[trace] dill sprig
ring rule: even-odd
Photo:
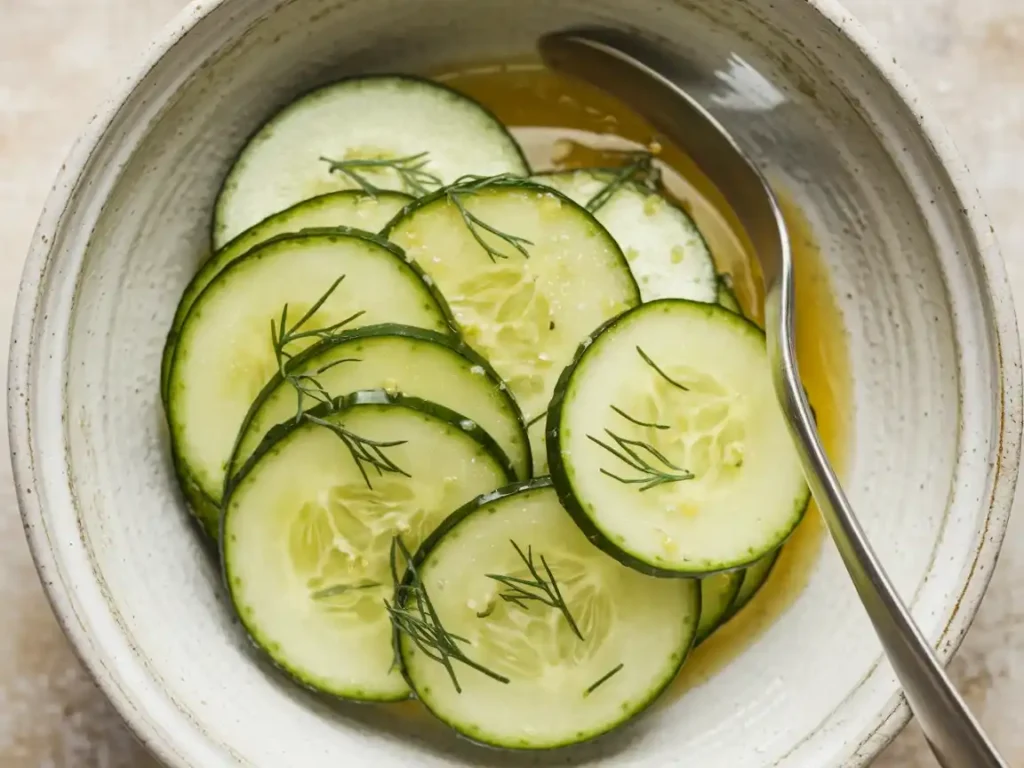
[[[532,427],[534,424],[539,422],[546,417],[547,413],[546,411],[543,411],[527,421],[525,425],[527,429],[528,428]]]
[[[636,477],[623,477],[603,468],[599,469],[601,473],[619,482],[629,485],[640,485],[639,491],[645,491],[664,484],[693,479],[696,475],[674,464],[651,444],[641,440],[627,439],[605,428],[605,432],[617,448],[600,439],[588,434],[587,438],[640,474]],[[656,466],[653,462],[657,462],[661,466]]]
[[[620,663],[615,667],[595,682],[584,691],[583,696],[585,698],[587,697],[620,671],[624,668],[624,664]]]
[[[647,151],[630,152],[624,153],[629,160],[626,164],[620,167],[605,169],[600,171],[611,175],[601,190],[600,190],[586,202],[585,206],[590,212],[595,212],[608,202],[617,191],[627,184],[632,182],[652,191],[656,188],[660,175],[654,164],[654,157],[652,153]]]
[[[359,159],[335,160],[321,156],[321,161],[328,163],[330,172],[341,174],[357,185],[366,193],[375,196],[386,190],[372,183],[366,176],[367,171],[391,170],[396,173],[404,191],[416,196],[422,196],[444,185],[442,179],[424,169],[428,163],[428,151],[408,156],[386,159]]]
[[[637,345],[636,350],[645,363],[649,366],[663,378],[666,382],[683,391],[689,391],[689,388],[672,378],[661,368]]]
[[[336,402],[317,377],[336,366],[348,362],[360,362],[360,358],[342,358],[324,365],[310,373],[298,373],[292,370],[293,353],[286,349],[297,341],[313,338],[324,340],[332,338],[342,328],[362,315],[361,310],[338,322],[322,328],[306,328],[306,325],[330,297],[345,278],[342,274],[298,321],[289,326],[287,303],[283,307],[279,324],[271,319],[271,339],[280,378],[295,390],[297,398],[295,424],[304,420],[328,429],[339,438],[349,451],[368,488],[373,488],[366,466],[371,467],[380,476],[386,473],[396,473],[407,477],[411,476],[399,467],[385,454],[384,450],[401,445],[408,441],[378,441],[363,437],[339,425],[309,413],[306,408],[307,399],[323,405],[330,411],[335,410]]]
[[[509,259],[509,254],[501,251],[489,242],[483,233],[489,233],[505,243],[525,258],[530,258],[526,246],[533,246],[533,241],[504,232],[488,224],[467,209],[464,198],[487,188],[515,185],[523,181],[519,178],[506,173],[496,176],[489,177],[467,176],[461,178],[447,188],[446,195],[448,199],[456,208],[469,232],[494,263],[499,259]]]
[[[609,406],[613,411],[628,421],[638,426],[660,430],[666,430],[670,428],[670,426],[654,422],[648,422],[635,418],[613,404]]]
[[[499,682],[509,684],[509,679],[491,670],[468,657],[460,645],[470,642],[462,637],[449,632],[444,628],[414,565],[410,553],[399,536],[392,540],[390,558],[391,570],[396,588],[394,603],[384,600],[386,609],[397,632],[407,635],[426,657],[443,665],[458,693],[462,692],[452,661],[458,661]],[[404,580],[398,576],[398,557],[400,553],[406,563],[406,574]]]
[[[556,579],[542,554],[539,560],[544,570],[544,576],[540,573],[534,561],[532,546],[524,553],[514,540],[510,542],[531,575],[533,579],[527,579],[506,575],[486,574],[488,578],[492,579],[507,587],[507,591],[499,593],[501,599],[528,612],[530,601],[538,602],[561,611],[573,632],[581,640],[585,639],[560,591]]]
[[[356,584],[340,584],[334,585],[320,589],[312,593],[311,597],[315,600],[323,600],[338,596],[353,591],[360,591],[381,586],[380,582],[369,581]]]
[[[328,429],[338,437],[349,451],[367,486],[372,490],[373,486],[365,465],[367,465],[376,471],[378,476],[388,473],[400,474],[405,477],[412,477],[409,473],[403,470],[386,455],[385,449],[407,444],[407,440],[385,441],[378,441],[363,437],[339,425],[306,412],[302,415],[304,420]]]

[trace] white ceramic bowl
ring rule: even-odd
[[[507,756],[461,743],[426,721],[396,722],[389,710],[369,707],[329,709],[277,680],[255,664],[223,601],[217,572],[179,509],[158,397],[159,355],[177,298],[207,248],[209,216],[217,186],[246,136],[277,107],[307,88],[345,73],[373,70],[423,71],[442,64],[528,51],[538,33],[581,22],[624,25],[671,46],[690,63],[701,97],[803,207],[818,236],[847,327],[854,384],[854,435],[845,480],[874,544],[929,640],[947,660],[960,643],[985,589],[1003,536],[1018,465],[1021,399],[1018,339],[1007,281],[988,223],[944,132],[928,118],[892,63],[831,0],[290,0],[209,0],[192,5],[170,28],[117,98],[94,120],[62,171],[41,220],[24,275],[13,338],[9,406],[14,462],[26,529],[43,580],[65,629],[98,681],[141,738],[171,766],[501,765],[575,763],[647,767],[862,766],[897,732],[908,716],[897,686],[831,545],[825,544],[806,589],[778,621],[720,673],[597,744],[553,755]]]

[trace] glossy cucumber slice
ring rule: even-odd
[[[528,479],[531,468],[530,449],[522,414],[504,384],[486,361],[466,345],[450,335],[400,325],[384,324],[345,332],[319,343],[295,358],[287,368],[291,376],[315,376],[319,387],[332,398],[359,390],[381,388],[431,401],[458,411],[490,434],[512,461],[516,479]],[[296,389],[277,372],[257,396],[241,426],[229,473],[234,474],[250,455],[270,428],[296,416]],[[311,408],[318,402],[309,397],[305,405]]]
[[[165,401],[170,368],[180,328],[197,297],[223,268],[254,247],[276,236],[311,228],[349,227],[376,233],[405,205],[414,198],[399,192],[382,192],[372,195],[359,191],[350,190],[325,194],[299,203],[256,224],[234,238],[217,251],[204,263],[185,289],[176,311],[164,350],[161,371],[161,392]]]
[[[562,508],[547,477],[482,496],[451,516],[420,548],[398,594],[398,644],[405,673],[418,698],[438,717],[469,738],[492,745],[518,749],[549,749],[590,739],[623,723],[650,704],[675,676],[692,645],[700,612],[700,590],[696,580],[652,578],[626,567],[591,545]],[[436,630],[432,636],[452,639],[456,653],[443,664],[425,634],[416,629],[424,619]]]
[[[594,541],[631,566],[662,575],[701,575],[748,566],[783,543],[803,516],[809,497],[799,461],[775,397],[762,331],[745,319],[717,305],[667,299],[648,303],[608,323],[590,343],[585,343],[560,379],[547,421],[547,446],[552,475],[567,508]]]
[[[510,387],[532,428],[535,473],[545,470],[541,418],[547,408],[557,378],[580,341],[603,322],[640,302],[639,292],[619,247],[600,223],[584,209],[548,187],[516,179],[502,178],[467,181],[412,204],[385,230],[388,237],[419,263],[448,299],[466,341],[491,362]]]
[[[415,547],[453,510],[483,492],[507,481],[508,475],[495,445],[479,428],[463,426],[464,417],[430,403],[378,391],[357,393],[341,400],[333,412],[321,409],[312,413],[339,432],[308,420],[274,429],[246,465],[226,500],[221,546],[226,582],[236,611],[250,637],[277,666],[305,686],[335,696],[365,700],[405,699],[410,691],[394,661],[391,623],[384,603],[394,594],[389,555],[396,535]],[[376,440],[380,460],[391,464],[380,473],[366,460],[354,461],[358,450],[375,451],[365,441]]]
[[[516,142],[496,118],[476,102],[440,84],[408,76],[382,75],[345,79],[305,95],[277,114],[248,141],[226,178],[216,204],[212,239],[215,249],[268,216],[313,196],[346,188],[389,189],[418,195],[469,174],[528,173],[526,163]]]

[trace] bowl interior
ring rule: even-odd
[[[854,393],[845,483],[873,543],[928,638],[946,655],[957,645],[983,589],[1005,522],[1007,473],[1016,474],[1016,441],[1003,439],[1005,409],[1017,409],[1017,393],[1004,391],[999,329],[1008,311],[998,265],[988,264],[969,212],[911,109],[845,33],[840,12],[800,0],[700,3],[677,0],[416,0],[232,0],[195,7],[92,145],[80,149],[81,173],[54,196],[69,201],[43,224],[45,267],[31,283],[18,338],[15,407],[26,412],[21,479],[30,535],[67,628],[110,695],[159,755],[173,765],[333,766],[338,765],[508,765],[583,763],[648,766],[832,766],[864,763],[902,723],[894,680],[832,545],[823,546],[806,586],[785,613],[728,665],[599,743],[548,755],[503,755],[459,742],[425,718],[401,709],[326,705],[296,690],[256,664],[224,601],[218,573],[180,509],[158,393],[159,354],[179,295],[208,248],[210,212],[220,181],[246,137],[277,108],[304,90],[342,75],[371,71],[429,72],[442,65],[529,53],[538,34],[571,25],[598,23],[628,28],[661,42],[689,64],[692,91],[721,118],[803,211],[818,239],[847,332]]]

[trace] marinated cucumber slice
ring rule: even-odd
[[[489,433],[512,461],[517,479],[530,477],[531,465],[530,448],[521,412],[505,385],[485,360],[452,336],[405,326],[385,324],[345,332],[319,343],[295,358],[287,368],[289,376],[313,376],[326,394],[333,398],[358,390],[383,388],[432,401],[458,411]],[[259,394],[242,423],[229,474],[233,474],[252,453],[270,428],[296,416],[296,389],[277,372]],[[306,406],[312,408],[318,401],[308,397]]]
[[[670,297],[703,302],[716,302],[717,287],[714,263],[708,246],[691,218],[680,208],[659,194],[631,181],[622,182],[621,176],[609,171],[580,169],[540,174],[533,177],[538,182],[551,186],[579,204],[587,207],[608,230],[624,252],[637,282],[644,301]]]
[[[694,579],[656,579],[625,567],[590,544],[563,509],[547,477],[480,496],[452,515],[419,549],[396,597],[397,644],[407,679],[421,701],[442,720],[469,738],[496,746],[521,749],[545,749],[580,742],[611,730],[649,705],[674,677],[692,645],[700,612],[700,588]],[[433,627],[432,635],[407,633],[422,621]]]
[[[744,571],[733,571],[711,575],[701,580],[701,612],[696,639],[696,643],[701,643],[716,630],[729,614],[730,610],[736,599],[744,577]]]
[[[750,602],[767,581],[778,559],[781,548],[763,557],[745,570],[743,578],[735,600],[729,611],[730,617]]]
[[[296,354],[318,338],[317,333],[344,323],[346,328],[391,321],[441,332],[450,330],[449,316],[442,300],[414,265],[408,264],[399,248],[371,235],[350,230],[344,233],[285,235],[267,242],[227,266],[197,298],[182,327],[171,371],[168,393],[168,416],[177,460],[204,493],[216,504],[221,500],[223,480],[238,431],[251,403],[280,365],[274,348],[279,345],[283,353]],[[270,332],[272,321],[278,334],[287,331],[283,344],[275,345]],[[313,316],[300,322],[313,309]]]
[[[502,178],[470,181],[449,188],[409,206],[385,232],[423,267],[448,299],[466,341],[489,360],[510,387],[530,423],[545,412],[558,376],[581,340],[604,321],[639,303],[639,292],[623,256],[610,234],[584,209],[550,188],[519,180]],[[544,470],[543,423],[531,429],[536,473]]]
[[[469,174],[529,173],[521,150],[503,125],[482,106],[445,86],[412,77],[385,75],[349,79],[321,88],[301,98],[277,114],[250,139],[227,176],[217,202],[214,216],[213,243],[216,248],[266,217],[316,195],[345,188],[390,189],[420,195]]]
[[[734,291],[731,286],[730,281],[727,275],[722,274],[717,276],[717,296],[716,300],[719,305],[736,314],[743,314],[742,309],[736,296]]]
[[[334,412],[323,409],[312,413],[322,424],[305,420],[273,430],[248,463],[226,501],[221,546],[225,577],[233,604],[248,634],[275,664],[305,686],[335,696],[366,700],[398,700],[410,693],[394,661],[391,625],[384,601],[392,598],[394,588],[389,556],[394,536],[415,547],[454,509],[508,479],[494,443],[478,428],[465,426],[463,417],[434,404],[379,391],[357,393],[342,399]],[[377,457],[376,465],[366,460],[362,451]]]
[[[228,264],[254,247],[278,235],[297,232],[302,229],[346,226],[376,233],[387,224],[401,208],[414,198],[399,192],[382,192],[372,195],[359,191],[351,190],[325,194],[299,203],[258,223],[233,239],[206,261],[186,288],[176,311],[164,350],[161,372],[161,391],[165,401],[169,374],[178,332],[194,301],[216,275]]]
[[[788,537],[804,513],[809,495],[794,447],[774,395],[763,332],[747,320],[716,305],[668,299],[647,303],[612,321],[589,344],[585,343],[559,382],[547,420],[547,447],[552,476],[568,510],[593,540],[627,564],[648,572],[666,575],[700,575],[747,566],[777,547]]]

